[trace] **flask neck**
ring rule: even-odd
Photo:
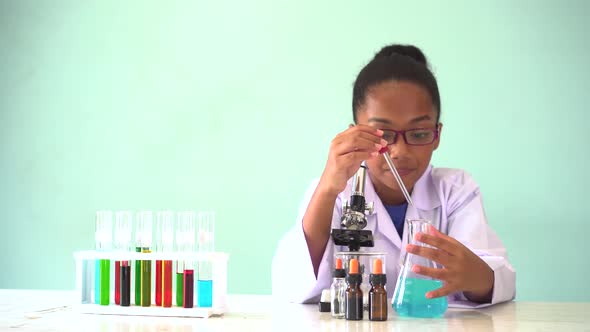
[[[428,247],[432,247],[416,240],[415,241],[415,236],[419,233],[429,233],[430,221],[423,219],[408,219],[407,222],[407,228],[404,234],[404,242],[410,244],[418,246]],[[420,256],[405,252],[402,260],[403,268],[406,273],[411,270],[413,265],[420,265],[428,267],[435,267],[434,262],[426,258]]]

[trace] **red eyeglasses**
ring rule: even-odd
[[[407,145],[426,145],[430,144],[434,142],[438,136],[438,128],[413,128],[415,129],[402,130],[380,129],[384,132],[382,138],[387,141],[387,144],[390,145],[395,144],[399,135],[403,136],[404,140]]]

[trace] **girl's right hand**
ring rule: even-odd
[[[380,137],[384,134],[381,130],[365,125],[351,125],[348,129],[340,133],[332,140],[327,163],[319,182],[319,186],[326,192],[336,195],[344,190],[348,181],[358,170],[362,161],[373,158],[379,155],[379,150],[388,145],[387,142]]]

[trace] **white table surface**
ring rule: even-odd
[[[221,317],[199,318],[146,317],[128,316],[84,314],[73,312],[74,292],[64,291],[21,290],[0,290],[0,331],[115,331],[119,332],[144,331],[177,331],[182,332],[197,331],[201,332],[216,331],[412,331],[550,331],[555,332],[578,331],[590,331],[590,303],[528,302],[512,302],[478,310],[450,309],[445,313],[444,318],[432,319],[413,319],[399,317],[390,309],[388,322],[350,321],[331,318],[330,313],[319,313],[317,305],[305,305],[276,303],[271,296],[253,295],[230,295],[228,299],[228,312]]]

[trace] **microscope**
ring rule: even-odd
[[[359,251],[360,247],[374,247],[373,236],[371,230],[363,230],[367,225],[367,220],[366,215],[373,213],[373,202],[367,203],[364,195],[367,167],[364,161],[353,178],[352,191],[350,201],[345,201],[342,208],[341,229],[332,229],[331,235],[335,244],[342,246],[347,246],[351,252]]]
[[[373,312],[373,306],[369,306],[369,295],[373,290],[373,284],[383,288],[386,283],[385,271],[387,271],[385,266],[386,252],[358,251],[362,247],[374,247],[374,241],[372,231],[363,229],[367,226],[367,215],[373,214],[374,202],[367,203],[365,199],[365,188],[367,167],[364,161],[353,178],[351,197],[349,201],[345,201],[342,208],[342,215],[339,229],[332,229],[331,235],[335,245],[348,247],[348,251],[336,252],[334,256],[337,268],[333,271],[334,281],[331,287],[332,299],[332,305],[339,312],[346,312],[340,316],[332,316],[355,320],[362,319],[362,311],[369,311],[369,320],[386,320],[386,312]],[[387,307],[386,294],[384,291],[378,301],[383,309]],[[346,277],[346,284],[338,283],[336,279]],[[351,285],[355,285],[360,288],[361,292],[355,293]]]

